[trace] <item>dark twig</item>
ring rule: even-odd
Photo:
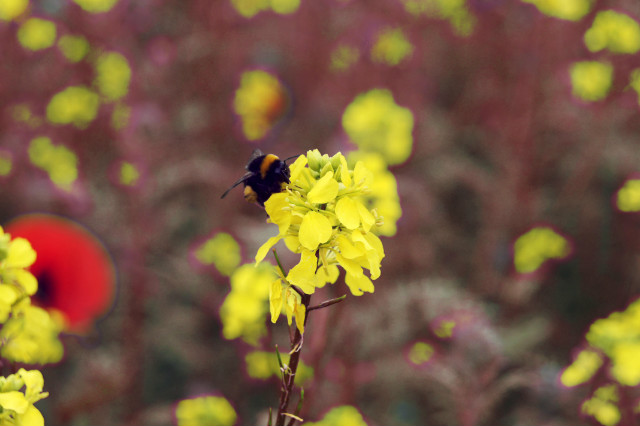
[[[313,310],[324,308],[338,303],[345,299],[346,298],[346,294],[344,295],[333,299],[327,300],[317,305],[310,307],[307,309],[307,313]]]

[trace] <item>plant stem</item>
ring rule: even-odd
[[[294,324],[295,330],[294,338],[291,341],[291,351],[289,363],[289,369],[285,369],[283,376],[282,386],[278,411],[276,418],[276,426],[284,426],[285,424],[287,410],[294,385],[295,378],[299,362],[302,346],[303,336]],[[311,295],[303,294],[301,297],[301,301],[304,306],[306,311],[310,303]],[[308,316],[305,316],[305,325],[308,318]]]

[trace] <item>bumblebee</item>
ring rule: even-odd
[[[256,202],[262,207],[272,194],[281,192],[284,185],[290,183],[290,171],[286,161],[297,156],[290,157],[284,160],[280,160],[279,157],[273,154],[264,154],[261,150],[255,149],[252,154],[246,167],[247,172],[227,190],[222,194],[221,198],[223,198],[234,188],[243,182],[244,186],[244,196],[245,200],[252,203]]]

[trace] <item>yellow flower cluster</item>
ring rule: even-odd
[[[26,269],[36,260],[36,254],[28,241],[22,238],[11,239],[0,226],[0,325],[0,355],[6,360],[28,364],[56,362],[62,358],[63,348],[58,336],[61,328],[49,315],[45,310],[31,305],[30,296],[36,293],[38,286],[36,278]],[[18,425],[39,426],[44,425],[43,415],[32,405],[49,394],[43,391],[43,378],[40,371],[20,369],[17,373],[6,377],[0,377],[0,425]]]
[[[380,239],[372,232],[384,222],[375,209],[370,211],[363,202],[363,197],[368,193],[372,176],[360,160],[351,171],[345,157],[339,153],[331,157],[314,150],[298,158],[291,167],[291,182],[283,192],[272,195],[264,205],[271,222],[279,226],[279,234],[269,239],[258,251],[255,259],[257,263],[261,262],[272,247],[280,240],[284,240],[286,245],[292,252],[300,254],[300,262],[285,275],[281,275],[270,287],[270,304],[272,321],[276,322],[284,305],[289,322],[294,314],[298,328],[303,331],[305,311],[298,290],[311,295],[317,288],[337,281],[339,274],[338,265],[346,271],[345,281],[354,296],[375,291],[372,282],[380,276],[380,263],[385,254]],[[364,269],[369,269],[369,276],[365,275]]]
[[[32,370],[28,371],[22,368],[18,372],[7,377],[0,377],[0,425],[33,426],[44,426],[44,418],[38,409],[34,407],[34,403],[48,396],[48,392],[42,392],[44,381],[41,372],[37,370]]]
[[[583,404],[582,409],[584,413],[592,416],[602,424],[608,426],[617,424],[620,419],[617,391],[618,385],[634,387],[640,384],[640,333],[640,298],[622,312],[614,312],[606,318],[600,319],[594,322],[587,333],[586,338],[590,346],[579,352],[573,363],[564,370],[560,378],[565,386],[572,387],[585,383],[592,379],[603,366],[608,365],[609,375],[615,382],[597,389],[592,397]]]
[[[57,338],[62,326],[51,317],[48,312],[31,304],[30,296],[36,293],[38,287],[36,278],[26,269],[36,260],[36,253],[26,239],[20,238],[10,239],[10,235],[5,233],[0,226],[0,323],[2,327],[0,331],[0,356],[11,361],[31,364],[40,363],[50,363],[59,361],[63,354],[63,345]]]

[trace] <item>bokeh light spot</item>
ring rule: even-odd
[[[532,4],[536,6],[540,12],[546,15],[560,19],[572,21],[577,21],[581,19],[590,11],[592,4],[592,0],[522,0],[523,2]]]
[[[90,46],[86,38],[81,36],[63,35],[59,40],[57,45],[64,56],[71,62],[79,62],[86,56],[89,51]]]
[[[208,239],[196,248],[194,252],[195,258],[204,265],[213,265],[224,275],[230,275],[237,267],[241,261],[240,246],[229,233],[221,232]]]
[[[514,244],[514,263],[516,270],[520,273],[530,273],[535,271],[542,266],[543,263],[550,259],[562,259],[567,257],[571,251],[569,243],[566,238],[559,234],[549,227],[535,227],[519,237]]]
[[[20,44],[27,49],[35,51],[44,49],[52,46],[55,42],[57,30],[56,29],[56,25],[50,21],[38,18],[29,18],[19,27],[17,34]]]
[[[611,65],[607,63],[596,61],[581,61],[573,64],[570,69],[570,75],[572,87],[572,92],[576,97],[585,101],[597,101],[606,97],[612,84],[613,73],[613,69]]]
[[[124,56],[115,52],[108,52],[99,56],[96,61],[96,77],[95,82],[101,94],[109,101],[113,101],[123,97],[129,92],[129,85],[131,78],[131,69],[128,62]]]
[[[120,166],[119,181],[122,185],[129,186],[134,186],[138,183],[140,176],[140,172],[136,166],[132,163],[124,161]]]
[[[300,5],[300,0],[270,0],[272,10],[279,14],[290,14],[295,13],[298,9]]]
[[[452,320],[441,320],[434,329],[434,333],[440,338],[449,338],[453,336],[453,331],[456,325],[456,321]]]
[[[616,426],[620,420],[621,416],[620,410],[615,403],[619,400],[617,386],[613,384],[606,386],[602,386],[595,391],[593,396],[582,404],[582,412],[593,417],[598,421],[605,426]]]
[[[220,426],[230,426],[236,423],[237,417],[236,411],[225,397],[213,396],[206,396],[182,400],[176,405],[175,414],[178,426],[199,426],[203,425]]]
[[[249,377],[261,380],[266,380],[272,377],[281,377],[281,372],[276,353],[263,351],[253,351],[248,353],[245,357],[246,370]],[[310,367],[300,360],[298,370],[295,379],[295,383],[299,386],[303,384],[313,377],[314,373],[314,369]],[[281,353],[280,356],[283,363],[286,364],[289,362],[289,353]]]
[[[114,106],[111,117],[111,126],[116,130],[120,130],[126,127],[129,121],[131,114],[131,107],[121,102],[117,102]]]
[[[254,16],[260,12],[269,9],[270,4],[268,0],[231,0],[232,5],[240,15],[246,18],[250,18]]]
[[[359,50],[356,47],[348,45],[339,45],[332,51],[331,56],[331,69],[335,71],[343,71],[348,69],[352,66],[358,61],[360,54]]]
[[[410,349],[408,354],[408,358],[411,363],[417,366],[421,366],[429,362],[433,356],[435,352],[434,347],[424,342],[415,342]]]
[[[106,12],[112,9],[119,0],[72,0],[77,4],[84,10],[91,13],[99,13]]]
[[[306,422],[301,426],[333,426],[337,425],[344,426],[368,426],[358,409],[352,406],[345,405],[332,408],[329,412],[326,413],[322,420],[315,422]]]
[[[619,13],[612,10],[598,12],[590,29],[585,32],[584,39],[585,44],[590,51],[595,52],[606,49],[614,53],[629,54],[637,53],[640,49],[640,26],[637,21],[625,14]]]
[[[560,379],[564,386],[571,387],[576,386],[584,383],[591,379],[596,372],[603,364],[603,359],[598,353],[591,350],[583,350],[578,355],[573,363],[564,370],[560,378]]]
[[[72,189],[73,184],[78,177],[77,162],[77,157],[74,152],[61,145],[54,145],[48,137],[41,136],[31,140],[28,151],[29,157],[33,165],[47,172],[52,182],[61,189],[68,191]]]
[[[640,211],[640,179],[628,179],[625,183],[617,192],[616,201],[617,207],[624,212],[636,212]]]
[[[343,128],[352,141],[362,150],[380,153],[390,165],[398,164],[407,160],[412,150],[413,140],[412,134],[414,122],[413,114],[409,109],[397,105],[390,91],[382,89],[374,89],[359,95],[346,108],[342,118]]]
[[[9,152],[0,150],[0,175],[1,177],[8,176],[11,172],[13,164],[12,157],[10,153]]]
[[[414,16],[425,15],[436,19],[447,20],[450,24],[457,35],[465,37],[470,35],[475,27],[476,19],[473,14],[470,13],[465,0],[403,0],[404,7],[407,12]]]
[[[80,128],[84,128],[96,117],[99,105],[99,98],[96,93],[84,86],[71,86],[54,95],[48,105],[46,111],[47,119],[51,122],[57,124],[72,124]]]
[[[230,340],[240,338],[246,342],[256,346],[261,338],[266,335],[265,317],[269,311],[268,300],[270,287],[276,276],[274,266],[263,261],[257,268],[252,264],[242,265],[231,274],[231,291],[225,299],[220,309],[220,317],[223,324],[223,337]]]
[[[385,29],[378,34],[377,39],[371,49],[371,56],[373,61],[390,65],[397,65],[410,56],[413,52],[414,48],[401,29]]]
[[[244,72],[241,77],[240,86],[236,92],[234,100],[234,112],[240,116],[243,132],[246,138],[251,141],[260,139],[268,133],[276,122],[285,112],[289,102],[287,93],[278,79],[270,73],[260,70]]]
[[[0,20],[10,21],[16,18],[22,14],[27,8],[29,4],[29,0],[2,0],[0,3]]]

